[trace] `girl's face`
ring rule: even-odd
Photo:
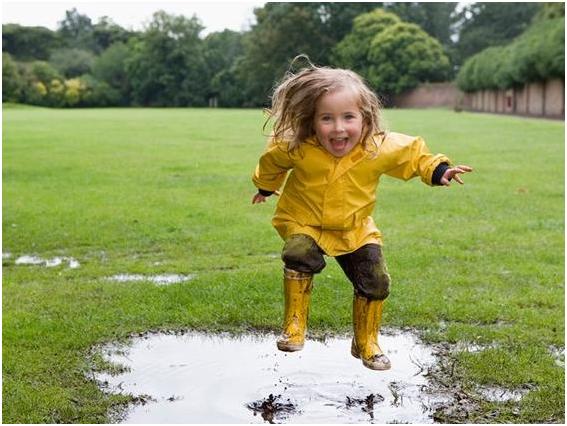
[[[342,88],[322,95],[317,102],[315,111],[314,122],[314,129],[318,140],[329,153],[336,157],[342,157],[348,154],[354,147],[360,141],[363,129],[363,120],[361,112],[358,106],[358,95],[352,90]]]

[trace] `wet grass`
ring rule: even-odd
[[[124,396],[106,396],[89,379],[89,349],[96,344],[152,329],[251,330],[278,330],[282,311],[280,241],[269,223],[275,202],[252,206],[251,172],[264,145],[260,110],[127,109],[65,110],[7,108],[3,113],[3,252],[12,256],[3,260],[3,421],[9,423],[107,423],[109,410],[128,401]],[[476,168],[463,187],[428,188],[416,180],[405,183],[384,177],[379,189],[375,219],[385,236],[385,254],[394,285],[383,316],[386,327],[417,327],[429,342],[465,342],[492,346],[484,351],[452,354],[452,379],[470,394],[481,384],[512,389],[528,385],[533,389],[518,403],[497,403],[480,400],[467,422],[564,422],[564,368],[558,365],[549,347],[564,348],[564,122],[441,111],[394,110],[386,113],[391,130],[424,136],[432,151],[439,151]],[[351,330],[351,288],[331,258],[326,269],[316,278],[310,322],[312,333],[341,333]],[[148,282],[120,283],[106,281],[104,277],[120,274],[196,274],[192,281],[160,287]],[[24,254],[73,257],[82,264],[79,269],[15,265],[13,260]]]

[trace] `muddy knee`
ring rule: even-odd
[[[383,256],[381,246],[374,244],[367,244],[354,252],[337,257],[337,261],[351,282],[357,295],[373,300],[384,300],[389,296],[390,278]]]
[[[387,298],[389,294],[390,282],[390,277],[388,273],[382,270],[377,271],[373,271],[369,274],[361,277],[360,281],[356,283],[355,288],[357,294],[372,300],[383,300]]]
[[[293,235],[286,240],[282,253],[282,259],[286,267],[300,272],[311,273],[319,273],[326,265],[322,251],[311,237],[301,234]]]

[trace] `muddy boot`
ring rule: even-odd
[[[351,347],[351,354],[355,357],[361,359],[365,367],[375,370],[385,370],[390,369],[391,365],[389,360],[383,352],[378,344],[378,334],[380,326],[384,301],[382,300],[372,300],[359,296],[355,294],[353,302],[353,315],[354,335]]]
[[[303,350],[309,309],[310,296],[312,287],[313,275],[284,268],[284,292],[285,306],[283,332],[277,341],[277,346],[279,350],[289,352]]]

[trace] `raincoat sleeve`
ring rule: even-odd
[[[385,173],[390,176],[401,179],[406,180],[419,176],[424,183],[433,186],[432,180],[433,174],[438,165],[442,163],[451,164],[450,159],[442,154],[431,154],[422,137],[415,137],[399,134],[389,134],[386,141],[387,151],[391,158],[389,162],[391,167]]]
[[[261,156],[252,179],[255,186],[259,189],[273,192],[279,189],[284,182],[288,172],[293,166],[293,162],[291,157],[285,146],[282,146],[282,143],[271,143],[265,153]]]

